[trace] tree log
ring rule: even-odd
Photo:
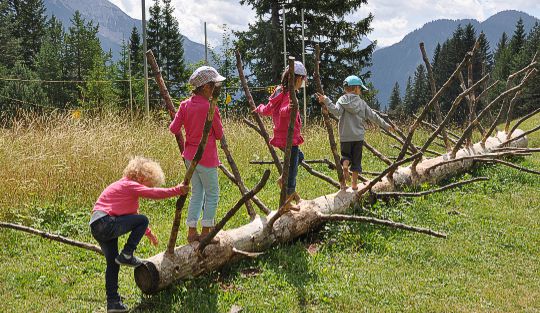
[[[138,286],[144,293],[151,294],[163,289],[178,280],[188,279],[220,268],[225,265],[246,257],[245,253],[238,253],[237,251],[252,253],[261,252],[276,244],[291,241],[325,222],[321,215],[346,213],[350,205],[362,199],[350,188],[336,193],[322,196],[312,200],[305,200],[299,203],[299,210],[289,212],[280,217],[274,224],[271,232],[266,231],[267,222],[277,212],[274,211],[266,217],[259,216],[249,223],[238,228],[222,231],[216,235],[220,240],[219,244],[206,247],[202,254],[197,254],[197,244],[187,245],[176,247],[173,254],[160,253],[144,261],[143,265],[135,269],[135,279]],[[413,181],[410,167],[402,167],[396,170],[393,175],[393,184],[385,177],[371,188],[375,192],[395,191],[397,187],[405,185],[420,185],[425,182],[435,183],[468,170],[473,166],[474,161],[454,162],[432,169],[428,176],[425,170],[445,160],[448,156],[442,156],[424,160],[416,166],[418,175]],[[458,151],[456,158],[489,153],[494,149],[499,148],[502,141],[506,139],[506,133],[498,133],[497,137],[489,137],[484,148],[479,142],[469,148]],[[525,136],[510,143],[512,147],[523,148],[527,147],[528,141]],[[522,134],[522,130],[515,130],[516,136]],[[369,183],[358,186],[361,189]]]

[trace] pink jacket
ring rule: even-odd
[[[198,95],[193,95],[192,97],[182,102],[178,110],[174,119],[169,127],[170,131],[174,134],[180,133],[183,125],[186,135],[183,156],[186,160],[193,160],[197,149],[202,137],[204,125],[210,104],[206,98]],[[223,136],[223,129],[218,107],[216,105],[212,128],[209,134],[208,140],[199,164],[206,167],[216,167],[220,165],[217,149],[216,140],[220,140]]]
[[[168,188],[151,188],[124,177],[105,188],[97,200],[93,209],[93,211],[102,211],[111,216],[120,216],[134,214],[138,214],[139,204],[139,199],[140,197],[152,199],[162,199],[180,195],[181,191],[179,186]],[[147,233],[150,231],[147,228]]]
[[[290,116],[291,111],[289,107],[290,99],[289,92],[283,92],[282,88],[278,87],[274,93],[269,99],[269,103],[265,105],[261,104],[256,108],[256,112],[264,116],[272,116],[274,126],[273,129],[273,138],[269,141],[273,146],[284,149],[286,146],[287,135]],[[297,146],[302,144],[304,140],[301,134],[301,128],[302,126],[299,112],[297,112],[294,128],[293,139],[293,146]]]

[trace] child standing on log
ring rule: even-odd
[[[223,137],[223,129],[218,107],[215,108],[212,126],[202,157],[195,168],[192,178],[192,193],[188,209],[187,222],[188,230],[187,241],[191,243],[205,237],[213,228],[215,224],[214,220],[216,213],[219,197],[219,189],[217,168],[221,164],[218,155],[216,142]],[[214,88],[218,84],[225,80],[214,68],[207,66],[201,66],[190,76],[189,83],[195,88],[192,96],[181,103],[174,119],[169,128],[174,135],[181,132],[183,126],[186,134],[185,145],[183,155],[188,168],[194,157],[203,134],[203,130]],[[197,226],[204,204],[204,210],[201,221],[202,229],[200,236],[197,231]],[[211,243],[216,243],[218,239],[213,239]]]
[[[142,157],[135,157],[129,163],[123,172],[124,177],[108,186],[100,195],[94,207],[90,222],[91,233],[100,245],[106,260],[107,265],[105,274],[107,302],[107,312],[127,312],[128,308],[122,302],[118,293],[118,275],[120,265],[136,267],[142,264],[141,260],[133,254],[143,236],[147,236],[152,244],[157,246],[158,240],[149,227],[149,219],[144,215],[138,214],[139,198],[162,199],[189,193],[189,187],[182,184],[172,188],[154,188],[164,183],[165,178],[162,170],[158,163]],[[118,254],[118,237],[130,233],[122,252]]]
[[[339,130],[341,154],[341,162],[345,179],[350,180],[349,169],[352,173],[352,190],[358,190],[358,176],[362,171],[361,160],[362,162],[362,151],[365,132],[365,119],[369,120],[385,130],[392,130],[392,127],[374,112],[360,96],[362,92],[370,90],[365,85],[362,79],[355,75],[347,77],[344,81],[345,94],[339,98],[335,105],[327,96],[316,93],[318,100],[321,104],[325,104],[330,112],[340,119],[338,124]]]
[[[292,104],[290,101],[290,92],[288,89],[289,67],[288,66],[282,74],[281,83],[270,97],[269,102],[265,105],[261,104],[254,111],[264,116],[272,116],[273,126],[273,136],[270,141],[270,144],[284,151],[287,143],[287,136]],[[296,189],[296,179],[298,171],[298,165],[304,160],[304,156],[299,147],[304,141],[301,132],[302,125],[299,111],[297,114],[294,126],[294,132],[291,152],[287,186],[287,194],[288,196],[294,193]],[[307,79],[307,72],[305,67],[302,62],[295,61],[294,66],[295,81],[293,93],[300,89]],[[278,180],[279,187],[283,184],[281,176]],[[299,197],[295,201],[300,202]]]

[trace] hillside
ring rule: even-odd
[[[141,34],[141,21],[130,17],[115,5],[106,0],[94,0],[90,1],[84,0],[44,0],[47,15],[55,15],[63,24],[66,29],[71,25],[70,20],[74,13],[77,9],[85,19],[94,21],[95,24],[99,24],[99,37],[101,41],[103,49],[107,50],[112,49],[115,58],[119,57],[122,41],[129,38],[133,26],[137,27]],[[190,40],[184,36],[184,42],[185,58],[188,63],[196,62],[204,58],[204,46]]]
[[[540,20],[523,12],[515,11],[503,11],[492,16],[483,22],[471,19],[449,20],[438,20],[427,23],[422,27],[408,34],[398,43],[375,51],[373,55],[373,65],[370,69],[372,73],[371,81],[379,91],[378,98],[382,105],[386,107],[392,89],[396,81],[399,83],[402,94],[405,89],[407,78],[414,75],[414,72],[418,64],[423,64],[418,44],[424,42],[428,54],[431,58],[437,43],[442,43],[450,37],[459,24],[463,26],[470,23],[474,26],[478,35],[482,30],[485,34],[493,50],[504,31],[510,36],[513,34],[517,20],[521,17],[524,22],[525,30],[528,32],[534,25],[534,23]]]

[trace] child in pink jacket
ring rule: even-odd
[[[106,259],[107,266],[105,276],[106,283],[107,307],[107,312],[127,312],[128,308],[122,302],[118,293],[118,280],[119,266],[124,265],[136,267],[142,264],[141,260],[133,254],[143,236],[147,236],[153,245],[157,245],[158,241],[156,237],[148,227],[149,221],[147,217],[138,213],[139,203],[139,198],[162,199],[189,193],[189,187],[182,184],[172,188],[154,188],[164,183],[165,178],[162,170],[158,163],[142,157],[134,157],[124,171],[124,177],[108,186],[101,194],[95,204],[90,221],[91,233],[98,242]],[[118,237],[130,233],[122,252],[118,254]]]
[[[212,127],[201,159],[197,165],[191,181],[192,185],[192,193],[189,205],[186,223],[188,227],[188,234],[187,239],[189,243],[196,241],[205,236],[211,231],[215,224],[214,220],[216,213],[219,197],[219,189],[217,168],[220,164],[218,156],[216,141],[223,137],[223,128],[217,105],[214,114]],[[201,66],[191,76],[189,82],[194,88],[192,97],[182,102],[169,128],[172,133],[177,134],[181,132],[182,127],[184,127],[186,136],[185,145],[183,156],[188,167],[190,166],[202,137],[203,130],[210,104],[214,87],[225,79],[214,68],[207,66]],[[204,203],[204,210],[201,222],[202,227],[201,236],[197,232],[197,227]],[[216,238],[210,243],[217,243]]]
[[[288,89],[289,68],[287,67],[282,76],[281,84],[270,97],[269,102],[265,105],[259,105],[255,111],[264,116],[272,116],[273,125],[273,136],[269,143],[282,150],[285,150],[289,123],[291,111],[290,96],[290,92]],[[299,147],[304,141],[301,132],[302,125],[299,110],[296,116],[294,128],[289,171],[287,185],[287,195],[294,194],[296,187],[296,179],[298,171],[298,165],[303,161],[304,156]],[[307,76],[307,72],[303,64],[299,61],[295,61],[294,69],[295,75],[295,91],[301,88],[302,84],[306,81]],[[280,185],[283,183],[281,177],[277,180]]]

